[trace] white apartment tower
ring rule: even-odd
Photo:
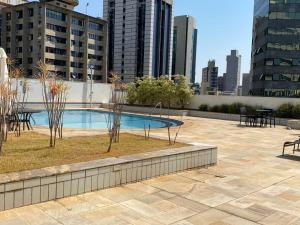
[[[108,58],[108,70],[118,73],[126,83],[133,81],[137,78],[146,75],[157,77],[161,75],[171,75],[172,65],[173,20],[173,0],[104,0],[103,14],[104,19],[108,21],[109,43]]]

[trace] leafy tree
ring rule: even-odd
[[[162,76],[157,79],[150,76],[147,76],[140,79],[135,83],[131,83],[128,87],[127,100],[129,104],[133,104],[146,105],[153,106],[161,102],[164,107],[169,107],[173,106],[183,108],[189,103],[193,95],[193,91],[189,86],[184,76],[180,75],[176,75],[174,80],[170,80],[168,76]]]
[[[176,103],[176,105],[179,105],[182,109],[188,104],[189,104],[193,95],[193,91],[190,87],[187,81],[185,76],[181,75],[176,75],[174,79],[175,83],[175,93],[176,99],[175,97]]]

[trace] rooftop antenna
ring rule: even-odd
[[[87,15],[88,8],[89,4],[89,2],[87,2],[86,5],[86,10],[85,14]]]

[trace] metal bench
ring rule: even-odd
[[[300,147],[299,149],[300,145],[300,139],[298,140],[297,140],[293,142],[285,142],[283,146],[283,150],[282,155],[283,156],[285,155],[285,151],[286,147],[293,147],[293,154],[298,151],[299,153],[300,151]]]

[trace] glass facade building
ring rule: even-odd
[[[253,95],[264,96],[289,97],[300,97],[300,0],[255,0],[252,49],[252,63],[251,67],[252,79],[252,88],[251,92]]]
[[[173,0],[103,0],[103,13],[104,17],[108,22],[109,34],[108,32],[109,46],[108,54],[109,58],[108,69],[119,74],[125,82],[130,82],[134,81],[138,78],[148,75],[155,77],[162,75],[171,75],[173,28]]]

